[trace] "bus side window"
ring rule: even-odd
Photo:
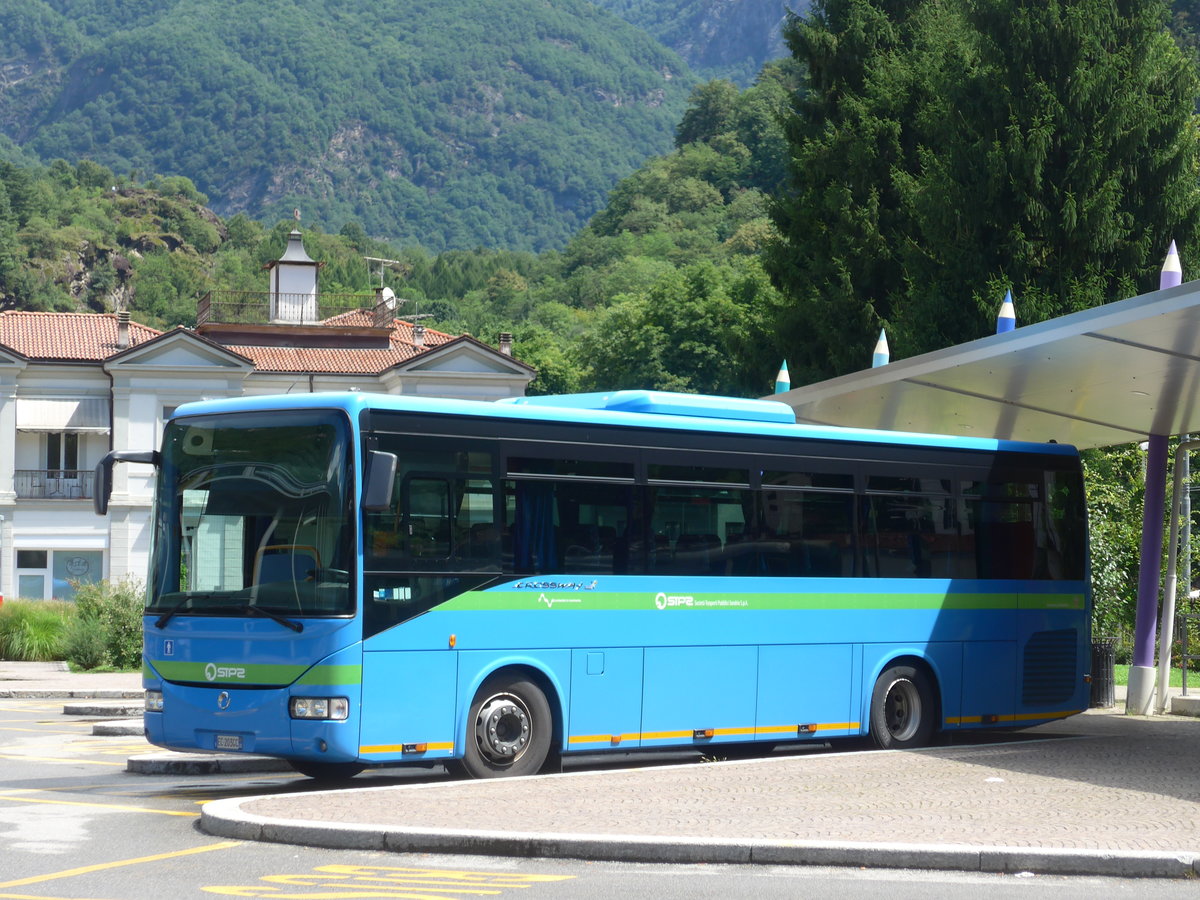
[[[864,574],[870,577],[948,577],[953,575],[960,538],[954,519],[949,481],[943,479],[870,475],[868,479],[862,524],[864,559]]]

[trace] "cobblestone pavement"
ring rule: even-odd
[[[402,825],[419,828],[661,837],[968,844],[1104,850],[1200,851],[1200,721],[1175,717],[1141,718],[1097,711],[1025,732],[1020,739],[989,746],[947,746],[915,752],[835,752],[738,762],[720,762],[482,782],[459,782],[259,798],[241,804],[245,813],[270,818],[379,828]]]

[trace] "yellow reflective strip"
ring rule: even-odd
[[[713,729],[715,735],[748,735],[753,736],[755,732],[755,728],[751,727],[747,728],[743,727],[744,728],[729,728]]]
[[[984,722],[984,716],[980,715],[953,717],[948,717],[944,720],[946,724],[988,724],[1017,723],[1027,721],[1043,721],[1063,718],[1083,712],[1083,710],[1066,710],[1062,711],[1035,713],[1011,714],[989,716],[993,721]]]
[[[685,738],[691,741],[694,731],[688,730],[686,731],[669,731],[642,733],[641,740],[659,740],[677,738]]]
[[[813,726],[816,731],[834,731],[857,730],[861,727],[859,722],[838,722],[836,723],[814,723]],[[778,734],[797,735],[801,724],[811,724],[809,723],[799,723],[790,725],[762,727],[756,729],[758,734]]]
[[[395,744],[391,745],[380,745],[360,746],[359,750],[360,754],[396,753],[402,753],[405,744]],[[427,751],[438,750],[445,750],[452,751],[454,747],[453,742],[426,742],[414,741],[409,744],[425,743]]]

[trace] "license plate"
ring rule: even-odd
[[[216,735],[216,749],[221,750],[238,751],[242,749],[242,737],[239,735]]]

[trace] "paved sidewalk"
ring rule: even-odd
[[[456,852],[671,862],[839,865],[1194,878],[1200,869],[1200,719],[1180,716],[1146,718],[1123,715],[1123,697],[1117,705],[978,745],[969,739],[916,752],[809,752],[741,762],[711,762],[477,782],[461,781],[319,791],[217,800],[204,805],[200,827],[210,833],[231,838],[402,852]],[[72,675],[53,664],[0,664],[0,697],[97,697],[140,693],[140,675]]]
[[[139,698],[143,696],[141,672],[72,674],[65,662],[19,662],[0,660],[0,698],[49,698],[112,699]]]
[[[220,800],[204,805],[201,828],[211,834],[236,838],[393,851],[458,852],[652,861],[837,865],[1187,877],[1200,874],[1200,720],[1181,717],[1139,718],[1112,711],[1093,711],[998,744],[945,746],[916,752],[823,752],[742,762],[719,762],[478,782],[452,782]]]

